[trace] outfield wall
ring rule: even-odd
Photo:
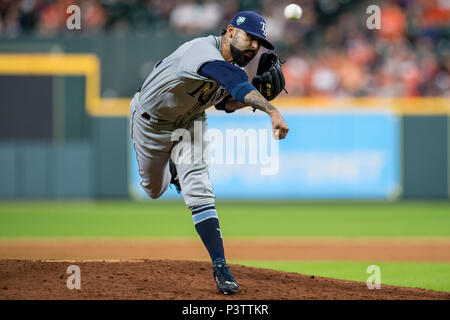
[[[401,191],[400,118],[393,113],[380,111],[368,112],[354,109],[324,110],[287,109],[283,112],[290,127],[288,138],[279,142],[272,139],[271,123],[269,118],[261,112],[254,113],[249,110],[244,110],[234,114],[211,112],[208,116],[208,135],[210,139],[210,177],[216,197],[238,199],[246,198],[259,199],[319,199],[323,198],[334,199],[395,199]],[[147,198],[139,184],[140,180],[134,151],[130,146],[130,189],[132,194],[142,198]],[[162,196],[167,199],[179,197],[173,189]]]
[[[402,197],[407,198],[448,198],[449,194],[449,167],[450,163],[449,156],[450,152],[449,143],[449,116],[413,116],[403,116],[403,190]]]

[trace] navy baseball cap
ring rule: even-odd
[[[242,11],[235,15],[230,24],[245,31],[250,34],[254,35],[260,39],[260,44],[264,47],[268,49],[274,49],[274,46],[268,41],[266,39],[268,28],[267,24],[261,16],[255,12],[251,11]]]

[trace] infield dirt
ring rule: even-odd
[[[227,239],[224,243],[227,260],[265,260],[308,261],[332,260],[337,261],[395,261],[450,262],[450,240],[446,239]],[[42,239],[38,238],[8,239],[0,239],[0,259],[12,259],[37,260],[41,259],[90,260],[111,260],[149,259],[156,260],[168,259],[185,260],[209,260],[208,254],[200,239],[83,239],[53,238]]]
[[[153,299],[162,300],[185,299],[189,300],[204,299],[238,299],[242,300],[255,299],[297,300],[312,299],[450,299],[450,293],[421,289],[397,287],[385,285],[379,290],[369,290],[365,283],[317,277],[230,264],[233,273],[240,284],[240,292],[230,297],[217,293],[210,263],[199,261],[168,260],[86,261],[0,260],[0,299]],[[70,274],[66,273],[68,266],[73,264],[79,265],[81,272],[81,289],[68,290],[67,281]]]

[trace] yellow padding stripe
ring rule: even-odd
[[[128,116],[130,98],[100,98],[101,64],[96,54],[33,54],[9,53],[0,55],[0,74],[7,75],[78,75],[86,77],[86,90],[85,101],[87,113],[92,116]],[[441,115],[450,114],[450,99],[443,97],[381,98],[377,97],[351,98],[299,98],[281,97],[271,101],[274,106],[281,108],[298,109],[305,110],[328,109],[358,108],[376,111],[382,109],[388,109],[399,114],[424,115]]]

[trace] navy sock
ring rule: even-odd
[[[210,256],[213,263],[218,259],[223,259],[225,262],[223,243],[218,218],[214,204],[215,203],[210,203],[212,204],[203,205],[192,209],[192,214],[194,225]]]

